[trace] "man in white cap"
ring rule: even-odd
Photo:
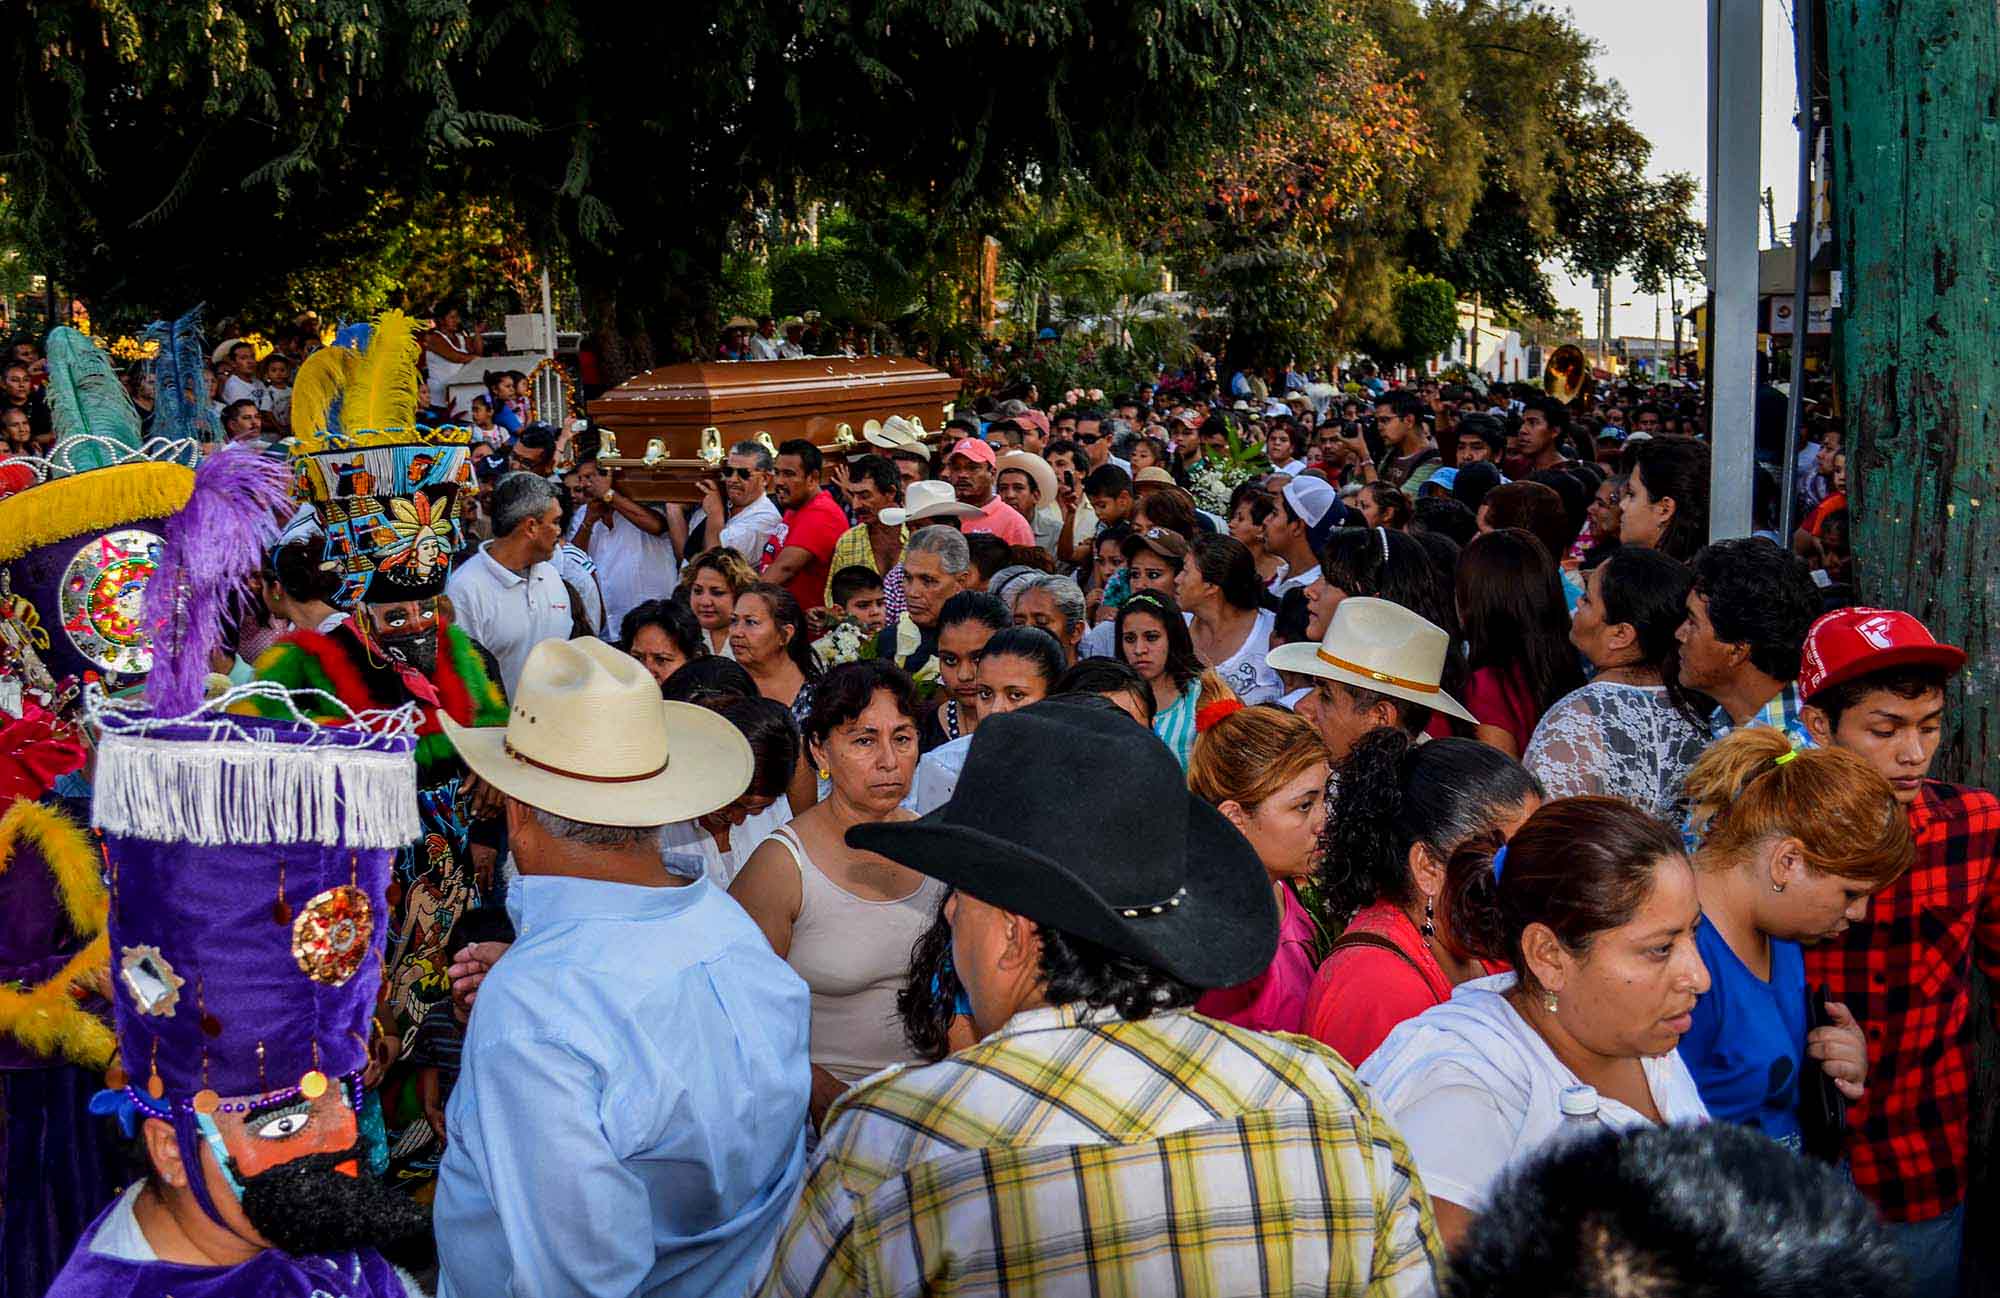
[[[1363,735],[1382,727],[1400,727],[1413,737],[1421,736],[1437,711],[1471,723],[1475,718],[1440,685],[1449,646],[1448,633],[1401,605],[1379,598],[1351,596],[1339,602],[1321,643],[1288,643],[1269,652],[1266,661],[1275,671],[1314,677],[1315,689],[1298,702],[1296,712],[1314,723],[1336,762],[1347,754]]]
[[[1273,511],[1263,523],[1267,550],[1279,556],[1284,565],[1269,585],[1273,596],[1281,597],[1290,589],[1308,587],[1321,576],[1317,547],[1331,527],[1323,526],[1339,507],[1339,491],[1323,478],[1302,475],[1286,483]]]
[[[657,684],[638,662],[593,638],[540,643],[526,661],[505,728],[444,725],[459,754],[505,801],[509,839],[520,874],[506,897],[518,936],[479,986],[463,1052],[464,1069],[446,1108],[447,1141],[434,1210],[442,1298],[500,1295],[743,1294],[756,1279],[804,1175],[810,993],[741,909],[688,858],[662,856],[659,829],[729,806],[751,783],[750,745],[730,721],[704,707],[661,701]]]
[[[963,530],[968,533],[991,532],[1010,545],[1031,546],[1036,544],[1033,532],[1024,518],[996,494],[997,456],[991,444],[974,438],[963,438],[953,445],[945,460],[944,475],[953,488],[958,500],[978,511],[979,517],[966,520]]]

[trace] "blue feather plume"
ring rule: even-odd
[[[344,324],[338,327],[333,345],[348,348],[359,353],[365,353],[372,339],[373,327],[371,322],[363,321]]]
[[[208,400],[208,371],[202,326],[205,304],[199,304],[175,320],[152,322],[141,335],[141,340],[160,344],[152,366],[156,384],[154,416],[149,435],[171,439],[219,440],[220,432]]]

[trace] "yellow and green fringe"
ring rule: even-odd
[[[49,480],[0,500],[0,563],[9,562],[37,549],[73,537],[107,530],[128,522],[165,518],[185,507],[193,491],[193,471],[184,465],[147,461],[113,466]]]
[[[106,1067],[116,1047],[112,1032],[99,1018],[82,1008],[72,996],[72,984],[100,982],[108,973],[108,895],[99,874],[97,854],[86,834],[59,811],[27,799],[17,799],[0,819],[0,873],[12,863],[16,842],[32,843],[40,852],[56,882],[58,898],[75,932],[91,940],[50,979],[34,988],[0,984],[0,1032],[8,1033],[41,1055],[64,1058],[93,1069]]]

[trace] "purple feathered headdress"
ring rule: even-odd
[[[222,645],[224,619],[232,599],[263,564],[267,547],[280,531],[279,511],[289,499],[292,476],[286,464],[245,447],[229,447],[209,456],[196,472],[193,491],[186,506],[165,522],[158,569],[144,593],[143,616],[153,642],[154,664],[146,686],[146,698],[157,715],[177,717],[201,705],[211,652]]]

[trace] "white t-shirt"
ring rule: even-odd
[[[782,513],[766,494],[725,521],[720,530],[720,543],[736,551],[754,570],[758,567],[766,542],[782,523]]]
[[[1321,578],[1321,566],[1316,563],[1309,569],[1302,572],[1295,577],[1287,574],[1286,568],[1282,566],[1268,587],[1273,596],[1282,597],[1288,590],[1309,586]]]
[[[1078,654],[1079,659],[1116,657],[1116,619],[1113,615],[1087,629],[1079,641]]]
[[[702,860],[706,874],[718,888],[726,890],[755,850],[770,834],[793,818],[788,799],[781,795],[764,811],[747,817],[744,823],[729,830],[731,846],[728,852],[722,852],[712,834],[694,819],[665,825],[658,833],[662,851],[696,856]]]
[[[596,568],[598,584],[603,593],[605,633],[609,638],[617,638],[625,613],[650,600],[671,598],[677,586],[679,563],[669,532],[651,535],[628,519],[614,513],[610,519],[590,528],[586,549]],[[582,533],[581,510],[574,535]]]
[[[1271,610],[1260,610],[1244,640],[1230,657],[1214,665],[1214,669],[1247,706],[1275,702],[1284,689],[1276,672],[1266,662],[1276,615]]]
[[[531,649],[544,639],[568,639],[573,625],[570,599],[558,569],[547,561],[535,563],[526,575],[516,573],[490,558],[490,540],[450,576],[445,589],[456,611],[456,620],[466,633],[493,654],[498,663],[506,693],[511,699]]]
[[[225,407],[238,401],[248,400],[258,404],[260,411],[262,407],[263,385],[232,374],[224,379],[220,396]]]
[[[973,736],[967,735],[949,741],[923,756],[916,771],[911,789],[901,805],[921,815],[927,814],[949,801],[960,778]]]
[[[1516,980],[1512,972],[1461,983],[1448,1001],[1398,1025],[1357,1071],[1407,1142],[1427,1191],[1475,1213],[1485,1209],[1491,1189],[1502,1172],[1560,1137],[1565,1126],[1559,1103],[1563,1088],[1582,1084],[1503,996]],[[1677,1052],[1640,1060],[1654,1104],[1668,1125],[1698,1125],[1710,1120],[1693,1079]],[[1649,1118],[1601,1094],[1596,1122],[1620,1133],[1652,1125]]]
[[[575,545],[565,542],[558,546],[554,560],[560,574],[582,601],[584,621],[602,638],[616,638],[615,626],[607,633],[605,626],[605,598],[602,590],[599,570],[589,554]]]

